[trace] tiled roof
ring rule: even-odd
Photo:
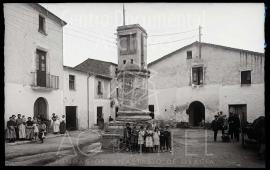
[[[117,64],[110,62],[109,62],[98,60],[88,58],[88,59],[83,62],[80,64],[74,67],[74,69],[82,71],[88,73],[92,73],[96,75],[107,76],[107,77],[111,77],[110,68],[111,65],[117,66]]]
[[[264,53],[257,52],[241,49],[235,48],[219,45],[213,44],[202,42],[201,41],[201,45],[210,46],[218,48],[221,48],[229,50],[240,51],[244,52],[251,53],[258,55],[260,55],[264,56]],[[168,54],[156,60],[155,60],[148,64],[148,66],[150,66],[154,64],[171,56],[176,53],[178,53],[178,52],[183,50],[193,45],[198,45],[199,43],[200,42],[196,41],[183,47]]]

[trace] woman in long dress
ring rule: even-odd
[[[28,116],[28,121],[26,123],[26,139],[31,140],[33,139],[34,135],[34,130],[33,123],[30,116],[29,118]]]
[[[62,115],[62,117],[60,121],[60,134],[64,134],[66,131],[66,124],[65,115]]]
[[[53,128],[54,129],[55,122],[56,120],[56,116],[54,112],[52,115],[51,122],[51,123],[50,127],[51,125],[50,129],[54,132]]]
[[[56,118],[56,119],[53,124],[53,130],[54,134],[58,134],[60,130],[59,127],[60,125],[60,121],[57,115]]]
[[[16,138],[16,130],[15,132],[16,122],[12,119],[14,118],[10,117],[8,122],[7,123],[6,140],[7,138],[9,141],[10,142],[15,142]]]
[[[19,132],[18,131],[19,138],[20,140],[24,140],[26,138],[26,134],[25,129],[24,121],[20,116],[20,114],[18,114],[18,117],[16,121]]]
[[[160,132],[157,126],[156,125],[153,136],[153,140],[154,144],[153,142],[154,146],[155,152],[159,152],[160,140]]]

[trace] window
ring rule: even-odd
[[[102,85],[101,81],[98,81],[98,95],[102,95]]]
[[[192,84],[199,85],[203,84],[203,67],[196,67],[192,68]]]
[[[187,51],[187,59],[192,59],[192,51]]]
[[[126,54],[135,53],[136,49],[136,34],[132,34],[130,35],[126,35],[120,36],[120,54]]]
[[[250,70],[248,71],[241,71],[241,84],[251,84],[251,71]]]
[[[126,60],[123,60],[123,64],[126,64]]]
[[[39,15],[39,26],[38,31],[44,34],[45,34],[45,18],[43,16]]]
[[[75,90],[75,76],[73,75],[69,75],[69,89],[71,90]]]
[[[131,59],[131,64],[133,64],[133,59]]]
[[[119,96],[119,90],[117,86],[116,91],[117,99]]]

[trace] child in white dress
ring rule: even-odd
[[[34,131],[34,137],[35,141],[37,141],[37,137],[39,132],[38,126],[36,122],[35,121],[33,125]]]
[[[140,153],[142,153],[142,149],[144,142],[144,137],[145,133],[144,128],[145,127],[141,126],[139,131],[138,138],[138,143],[140,147]]]

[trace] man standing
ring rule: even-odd
[[[215,119],[212,121],[211,126],[211,127],[214,132],[214,141],[216,142],[218,130],[218,117],[219,116],[215,115]]]
[[[171,133],[169,129],[169,125],[167,124],[165,127],[164,136],[165,140],[165,144],[167,151],[171,152]]]
[[[229,112],[228,122],[229,126],[229,134],[231,138],[231,140],[233,140],[234,130],[234,122],[233,113],[231,112]]]
[[[238,143],[239,141],[239,135],[240,123],[240,119],[238,114],[236,112],[234,115],[234,139],[235,137]]]

